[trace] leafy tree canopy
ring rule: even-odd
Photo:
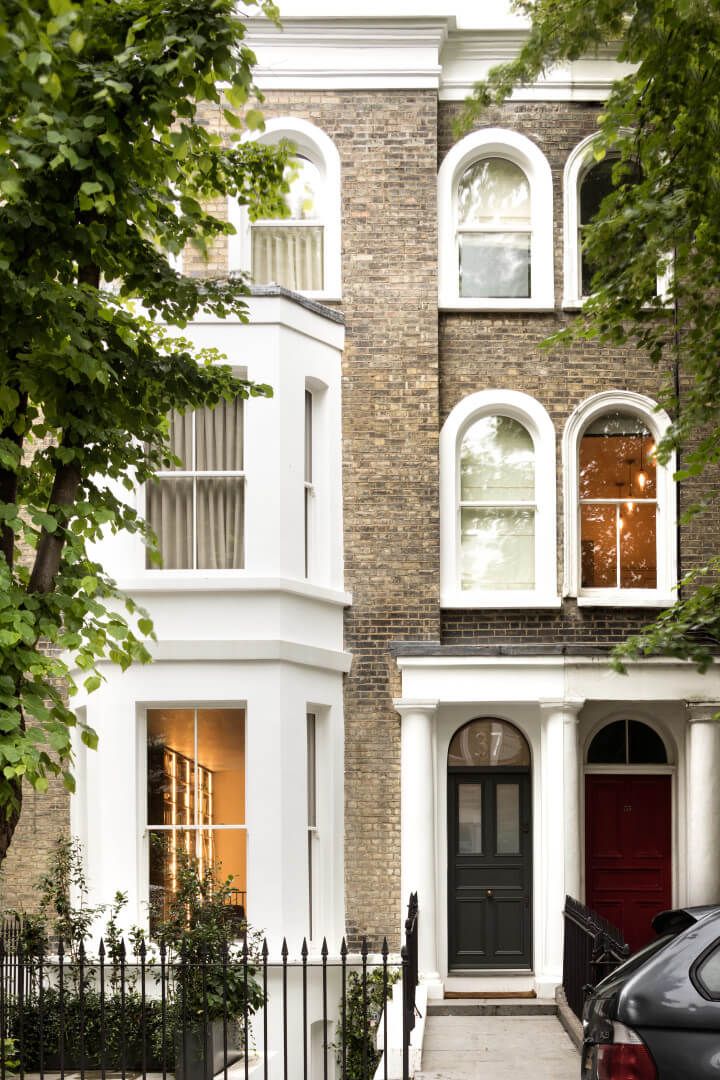
[[[605,199],[593,224],[587,227],[584,246],[592,266],[599,268],[593,280],[593,294],[577,320],[551,340],[593,339],[612,344],[633,343],[669,376],[660,403],[675,418],[657,453],[664,464],[676,450],[681,464],[676,478],[705,493],[684,510],[684,522],[708,509],[719,493],[712,474],[720,459],[720,154],[720,6],[710,0],[516,0],[515,8],[530,19],[529,35],[517,58],[493,70],[466,103],[461,125],[467,128],[489,103],[504,101],[516,86],[529,83],[556,65],[595,53],[602,46],[614,46],[618,61],[632,66],[631,72],[615,82],[601,115],[596,157],[613,154],[616,190]],[[690,659],[705,670],[720,642],[720,557],[684,576],[681,598],[652,625],[615,650],[615,664],[622,669],[622,659],[661,654]],[[668,271],[670,280],[665,295],[657,296],[657,275]],[[627,183],[630,166],[640,166],[640,183]]]
[[[89,691],[100,685],[99,662],[111,660],[124,667],[149,658],[143,639],[153,630],[150,621],[87,554],[102,529],[143,532],[145,526],[116,493],[145,482],[159,466],[177,463],[168,450],[166,415],[241,395],[269,394],[269,388],[238,381],[213,353],[200,354],[163,324],[183,327],[201,307],[215,315],[245,315],[245,282],[181,277],[170,258],[191,243],[202,248],[233,229],[207,211],[208,199],[234,195],[252,214],[283,215],[285,147],[269,148],[241,138],[245,129],[262,127],[252,76],[253,54],[243,42],[244,26],[232,0],[0,0],[0,627],[0,859],[5,855],[20,809],[23,778],[38,791],[46,790],[49,776],[62,774],[69,790],[73,789],[71,731],[77,720],[64,701],[64,689],[76,690],[65,656],[72,655]],[[236,135],[224,144],[202,118],[207,105],[220,109]],[[277,20],[272,0],[255,0],[260,12]],[[94,747],[96,734],[84,726],[82,741]]]

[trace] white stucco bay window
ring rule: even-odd
[[[441,556],[441,602],[444,607],[543,607],[559,605],[554,573],[548,570],[556,564],[555,493],[555,436],[552,422],[542,405],[528,395],[515,391],[485,390],[469,396],[451,410],[440,436]]]
[[[549,164],[536,144],[516,132],[490,128],[473,132],[456,144],[442,162],[438,176],[439,270],[439,303],[441,308],[468,310],[548,309],[554,306],[552,235],[552,182]]]
[[[341,289],[340,236],[340,159],[334,143],[320,128],[300,118],[282,117],[267,121],[264,131],[254,136],[258,141],[273,145],[285,140],[294,146],[295,152],[286,169],[289,191],[284,198],[290,215],[282,218],[251,221],[246,208],[239,205],[236,199],[229,200],[229,219],[237,231],[228,241],[229,269],[247,271],[257,286],[274,283],[315,298],[340,299]]]
[[[577,596],[579,605],[666,606],[674,602],[676,578],[676,506],[674,482],[674,460],[663,466],[656,461],[655,450],[671,422],[649,397],[623,391],[607,391],[594,396],[577,408],[568,421],[564,435],[566,556],[565,563],[565,594]]]

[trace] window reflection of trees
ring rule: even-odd
[[[582,296],[590,295],[592,279],[598,268],[589,259],[582,249],[583,243],[583,230],[597,215],[604,199],[617,188],[613,180],[613,172],[618,160],[611,157],[592,164],[585,172],[580,182],[578,226],[578,250],[580,255],[581,271]],[[630,163],[624,163],[621,183],[631,185],[639,183],[642,177],[639,167]]]
[[[644,423],[636,417],[614,411],[594,421],[586,430],[580,443],[579,486],[581,529],[581,585],[586,588],[655,588],[657,580],[656,533],[657,490],[654,438]]]
[[[461,585],[463,589],[530,589],[534,587],[535,501],[535,456],[532,438],[522,424],[507,416],[486,416],[475,422],[463,436],[460,453],[460,509]]]
[[[529,182],[523,170],[509,161],[499,158],[487,158],[472,164],[461,177],[458,188],[458,239],[460,295],[468,297],[528,297],[530,293],[531,237],[531,207]]]

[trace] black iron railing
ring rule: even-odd
[[[402,1040],[403,1046],[402,1060],[403,1080],[410,1076],[409,1060],[411,1037],[416,1018],[416,989],[418,981],[418,899],[417,892],[410,894],[407,917],[405,923],[405,941],[401,950],[402,966],[403,1036]]]
[[[580,1019],[586,994],[591,989],[631,954],[620,930],[604,918],[568,895],[565,902],[564,922],[563,987],[569,1006]]]
[[[391,957],[386,939],[374,955],[363,937],[359,953],[350,953],[344,937],[337,953],[332,956],[324,939],[320,953],[312,956],[305,940],[298,954],[292,957],[286,941],[274,956],[266,939],[256,946],[246,941],[177,955],[135,936],[131,946],[120,940],[109,944],[101,940],[92,956],[83,942],[55,944],[52,951],[24,946],[22,934],[0,938],[0,1080],[31,1073],[40,1077],[77,1072],[82,1080],[91,1072],[146,1079],[149,1073],[180,1080],[227,1080],[229,1067],[247,1079],[252,1067],[256,1077],[282,1076],[283,1080],[308,1080],[308,1076],[336,1076],[341,1080],[372,1080],[380,1062],[378,1028],[381,1024],[383,1047],[380,1076],[387,1080],[389,1071],[388,1002],[400,977],[403,1007],[403,1080],[409,1080],[409,1044],[415,1020],[415,988],[417,981],[417,895],[410,898],[401,958]]]

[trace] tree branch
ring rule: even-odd
[[[16,410],[13,424],[9,424],[0,434],[0,438],[5,439],[13,443],[21,449],[24,436],[22,425],[17,424],[18,419],[23,418],[27,410],[28,396],[26,391],[20,395],[20,400]],[[0,468],[0,503],[14,504],[17,498],[18,476],[16,470]],[[15,532],[9,524],[3,524],[0,530],[0,552],[11,569],[13,568],[15,549]]]

